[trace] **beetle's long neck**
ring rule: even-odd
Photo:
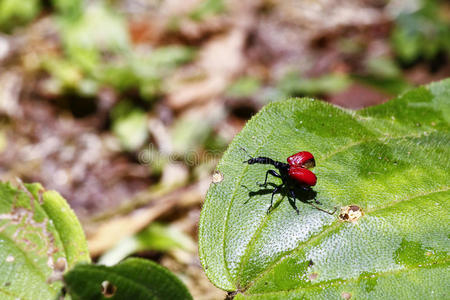
[[[273,160],[273,159],[266,157],[254,157],[256,158],[252,158],[247,161],[245,161],[249,164],[257,164],[255,163],[262,164],[268,164],[272,165],[278,169],[284,169],[289,167],[289,165],[288,164]]]

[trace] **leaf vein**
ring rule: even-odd
[[[232,205],[236,197],[236,194],[241,183],[243,178],[244,173],[248,170],[249,165],[247,164],[242,170],[241,174],[240,174],[238,183],[236,184],[232,194],[225,219],[224,234],[224,236],[222,244],[223,249],[224,263],[225,269],[228,274],[231,280],[231,276],[229,268],[227,263],[226,256],[225,245],[228,222]],[[255,153],[257,153],[263,147],[265,143],[269,138],[271,136],[272,136],[275,131],[275,126],[271,126],[272,130],[266,135],[266,139],[264,143],[260,143],[262,144],[260,146],[256,148]]]
[[[257,277],[248,284],[244,290],[246,290],[251,286],[258,280],[273,269],[285,259],[304,248],[322,237],[325,233],[329,233],[339,228],[345,222],[339,222],[331,225],[326,229],[321,232],[315,236],[312,237],[297,247],[285,253],[281,256],[275,261],[267,267],[265,271],[261,272]],[[409,197],[407,197],[395,202],[393,205],[395,205],[404,201],[407,201],[424,196],[435,193],[444,192],[448,190],[449,188],[444,189],[436,190]],[[388,205],[379,209],[375,209],[371,211],[367,211],[365,215],[391,206]]]
[[[432,194],[444,192],[449,191],[450,187],[446,186],[445,187],[437,190],[434,190],[421,193],[395,201],[390,202],[387,204],[383,206],[374,208],[375,209],[370,210],[366,210],[366,214],[373,213],[387,208],[391,208],[397,204],[412,200],[418,198],[425,196],[431,195]]]
[[[337,280],[339,279],[329,281],[322,283],[318,283],[310,286],[302,287],[286,290],[282,290],[271,292],[265,293],[249,294],[249,296],[257,296],[262,295],[260,296],[274,295],[280,293],[284,293],[304,290],[308,290],[320,288],[322,289],[325,285],[329,287],[337,284],[341,285],[343,282],[347,283],[352,282],[356,282],[365,279],[373,278],[377,278],[388,275],[411,271],[433,267],[439,267],[442,265],[444,265],[450,261],[449,259],[447,259],[442,261],[419,266],[413,268],[409,268],[393,269],[383,272],[375,273],[369,276],[355,277],[350,278],[345,280]]]
[[[352,142],[345,145],[337,149],[326,154],[321,158],[321,162],[323,162],[340,153],[355,146],[357,146],[366,143],[377,141],[383,142],[393,140],[405,138],[419,138],[423,136],[424,135],[418,134],[408,134],[410,135],[390,136],[385,136],[369,139],[364,139]]]

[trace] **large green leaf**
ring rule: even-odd
[[[56,191],[46,191],[38,184],[28,184],[18,189],[7,183],[0,183],[0,299],[53,299],[59,294],[62,286],[62,274],[79,262],[90,262],[86,241],[81,227],[75,215],[64,199]]]
[[[92,299],[127,299],[140,300],[159,299],[163,300],[168,299],[180,300],[192,298],[187,289],[178,278],[166,269],[153,262],[144,259],[134,258],[130,258],[114,266],[108,267],[100,265],[84,264],[80,264],[64,276],[65,281],[69,292],[73,299],[87,300]]]
[[[450,222],[449,214],[450,152],[450,79],[441,82],[418,88],[384,104],[355,112],[338,108],[323,102],[310,99],[295,99],[269,104],[249,122],[232,143],[219,164],[202,211],[199,234],[201,261],[210,280],[221,289],[235,292],[239,298],[254,297],[259,299],[316,298],[336,299],[342,297],[393,299],[411,297],[418,299],[442,298],[450,294],[448,261]],[[317,166],[313,169],[319,180],[314,188],[323,209],[344,208],[356,204],[364,214],[355,222],[348,222],[345,216],[329,215],[305,203],[297,203],[301,213],[297,215],[283,195],[276,194],[274,209],[267,215],[270,199],[270,190],[262,190],[255,182],[264,180],[267,165],[249,165],[242,162],[249,158],[239,147],[244,147],[253,156],[268,156],[280,161],[301,150],[307,150],[315,155]],[[271,178],[272,182],[279,183],[278,178]]]

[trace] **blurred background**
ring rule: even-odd
[[[195,299],[223,299],[225,293],[212,286],[203,274],[197,251],[197,224],[202,203],[216,164],[232,139],[263,105],[291,97],[316,97],[348,109],[357,109],[381,103],[412,87],[450,76],[450,2],[434,0],[104,0],[0,0],[0,179],[15,182],[17,177],[27,182],[41,182],[46,188],[58,190],[69,202],[83,224],[94,261],[111,265],[130,255],[149,258],[169,268],[185,282]]]

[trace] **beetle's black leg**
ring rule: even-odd
[[[337,208],[338,207],[334,207],[334,210],[331,212],[325,210],[317,206],[313,203],[309,202],[306,202],[315,208],[319,210],[328,214],[332,215],[336,212]],[[290,194],[294,197],[294,201],[296,200],[294,190],[290,190]],[[318,202],[314,197],[315,202],[320,204],[320,202]],[[296,206],[293,206],[296,210],[298,214],[298,209],[297,211]],[[292,203],[291,204],[292,206]]]
[[[281,174],[280,176],[276,171],[272,170],[268,170],[266,173],[265,180],[263,184],[259,183],[257,183],[260,187],[264,187],[267,186],[268,175],[270,174],[271,175],[278,178],[281,178]]]
[[[313,191],[312,190],[311,187],[303,186],[300,187],[303,189],[306,193],[307,191],[307,193],[312,191],[314,193],[314,198],[312,200],[317,204],[321,205],[322,203],[317,200],[316,197],[317,193]]]
[[[270,205],[267,211],[267,214],[269,214],[271,209],[272,209],[273,203],[273,199],[275,194],[282,188],[283,184],[280,185],[275,187],[272,193]]]
[[[296,202],[296,198],[294,190],[290,189],[289,192],[291,197],[288,196],[288,199],[290,204],[294,209],[297,213],[299,216],[299,210],[296,205],[295,200]],[[292,200],[291,198],[292,196]]]
[[[299,214],[299,210],[296,205],[295,203],[295,199],[291,199],[291,197],[288,197],[289,202],[292,207],[293,207],[297,214],[298,216]]]
[[[310,202],[307,203],[309,204],[315,208],[330,215],[332,215],[336,212],[337,208],[336,206],[335,206],[333,211],[331,212],[325,210],[321,208]]]

